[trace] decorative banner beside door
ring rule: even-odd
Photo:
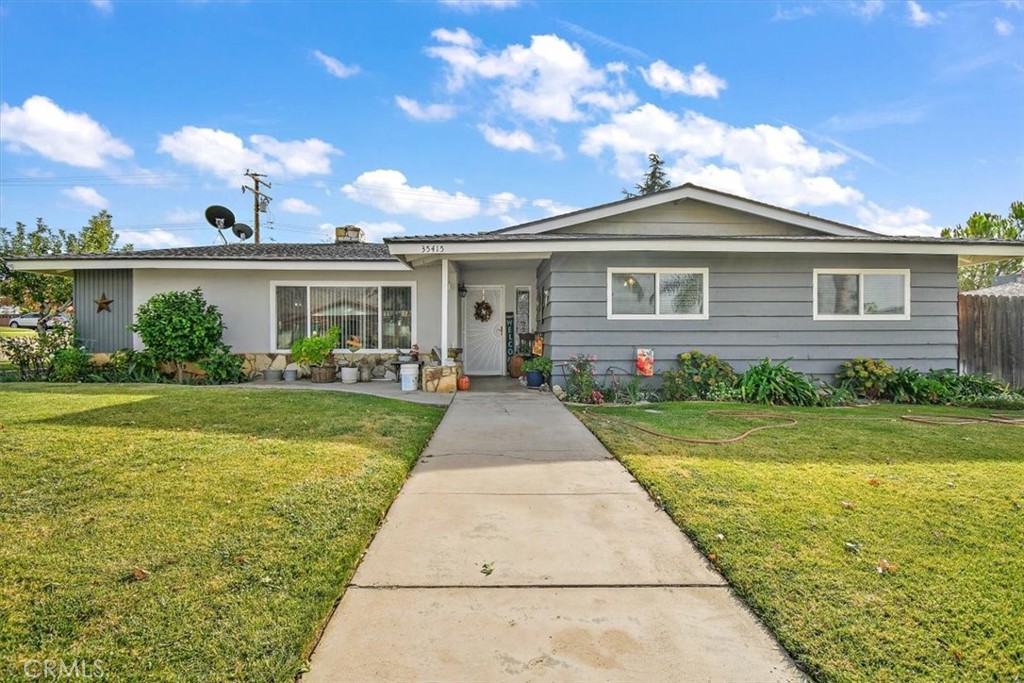
[[[505,317],[505,333],[506,355],[506,363],[515,353],[515,327],[514,312],[506,312]]]

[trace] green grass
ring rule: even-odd
[[[0,337],[36,336],[36,330],[22,328],[0,327]]]
[[[661,439],[603,419],[606,414],[662,433],[703,438],[726,438],[771,420],[746,420],[708,415],[709,409],[750,410],[750,406],[698,403],[669,403],[646,407],[576,410],[579,416],[665,508],[802,665],[819,681],[1021,681],[1024,671],[1024,427],[995,425],[930,426],[902,421],[899,415],[988,415],[991,411],[885,406],[845,409],[764,409],[799,420],[798,426],[765,430],[730,446],[697,446]],[[896,572],[878,573],[881,559],[899,567]]]
[[[25,660],[101,661],[107,681],[288,681],[299,671],[307,652],[385,512],[442,415],[442,409],[335,392],[254,390],[165,386],[91,386],[13,384],[0,387],[0,680],[22,680]],[[136,566],[150,573],[140,581],[133,576]]]

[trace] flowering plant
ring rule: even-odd
[[[603,395],[596,381],[596,371],[593,364],[598,360],[595,355],[578,354],[572,356],[568,359],[567,368],[568,375],[567,380],[568,387],[567,395],[572,402],[599,404],[604,403]]]

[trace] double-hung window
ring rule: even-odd
[[[708,297],[709,289],[707,268],[609,268],[607,276],[607,319],[654,319],[699,320],[708,319]]]
[[[413,321],[414,289],[412,284],[395,283],[325,284],[308,284],[274,283],[273,288],[274,314],[273,327],[273,341],[275,350],[288,350],[296,340],[312,335],[319,335],[336,326],[340,329],[338,348],[350,337],[358,337],[364,349],[375,350],[411,347],[413,342]]]
[[[814,269],[813,276],[814,320],[848,320],[852,319],[875,320],[910,320],[910,271],[906,269]]]

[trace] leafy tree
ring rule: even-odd
[[[997,214],[976,212],[969,217],[965,226],[958,225],[954,228],[944,228],[941,232],[942,238],[1016,240],[1024,242],[1024,201],[1011,202],[1009,213],[1006,218]],[[1015,258],[989,263],[959,268],[959,290],[968,291],[991,286],[994,277],[1019,272],[1024,268],[1024,258]]]
[[[216,306],[207,303],[200,288],[190,291],[172,291],[156,294],[138,308],[136,322],[129,326],[130,331],[138,333],[146,349],[161,361],[170,361],[177,364],[178,380],[182,379],[182,364],[210,358],[222,347],[222,338],[224,327],[222,316]]]
[[[49,227],[42,218],[37,218],[35,227],[31,230],[23,223],[17,222],[13,230],[0,226],[0,301],[38,310],[49,309],[66,305],[71,301],[72,283],[69,277],[14,271],[5,264],[8,257],[45,256],[69,253],[102,253],[114,250],[119,237],[112,227],[112,217],[107,211],[103,210],[90,218],[88,223],[77,234]],[[129,244],[121,247],[117,251],[131,251],[133,247]]]
[[[648,154],[649,165],[649,169],[644,175],[643,182],[635,185],[636,193],[625,189],[621,191],[626,198],[648,195],[663,190],[668,189],[671,185],[671,181],[667,179],[663,166],[665,162],[655,153]]]

